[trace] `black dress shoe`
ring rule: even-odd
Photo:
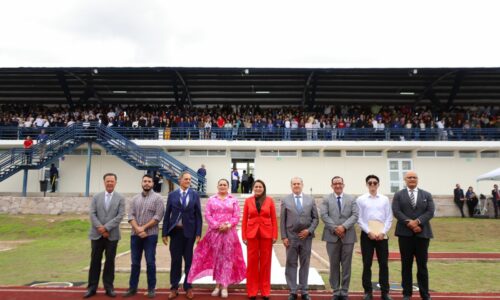
[[[95,295],[96,295],[96,291],[92,289],[88,289],[90,290],[87,290],[83,297],[84,298],[89,298]]]
[[[125,298],[135,296],[133,295],[137,294],[137,290],[135,289],[129,289],[123,294],[123,298],[124,296]]]
[[[271,299],[267,296],[263,296],[262,299],[264,300],[268,300]]]
[[[371,293],[365,293],[362,299],[365,300],[373,300],[373,294]]]
[[[296,300],[297,298],[297,294],[291,293],[290,295],[289,293],[288,300]]]
[[[256,296],[252,296],[248,298],[251,300],[256,300]]]
[[[302,300],[311,300],[311,296],[310,298],[309,294],[302,294],[301,297]]]
[[[381,299],[384,300],[393,300],[391,296],[389,294],[385,293],[384,292],[381,296]]]
[[[106,295],[113,298],[117,296],[116,291],[115,293],[114,289],[106,289],[105,292]]]
[[[146,294],[147,297],[150,298],[154,298],[156,295],[155,290],[148,290]]]
[[[411,296],[403,296],[402,300],[411,300]]]

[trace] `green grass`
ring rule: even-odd
[[[90,224],[86,216],[0,215],[0,239],[5,241],[26,240],[31,241],[20,245],[14,250],[0,252],[0,285],[21,285],[40,280],[86,282],[88,273],[83,269],[88,266],[90,257],[90,245],[87,235]],[[470,252],[500,252],[500,220],[487,220],[452,218],[437,218],[432,221],[435,238],[431,242],[429,251]],[[444,292],[499,292],[498,277],[500,262],[449,262],[429,261],[430,285],[432,290]],[[351,281],[351,291],[362,291],[361,282],[362,263],[361,256],[354,254]],[[389,262],[390,282],[400,282],[400,262]],[[115,286],[124,288],[128,286],[129,273],[116,273]],[[119,244],[118,254],[129,249],[129,235],[124,233]],[[169,274],[158,273],[158,288],[168,288]],[[389,244],[391,251],[398,251],[397,240],[391,231]],[[323,225],[321,222],[317,230],[316,239],[320,240]],[[374,280],[377,276],[378,269],[375,262],[372,270]],[[143,273],[140,281],[141,287],[145,287],[146,281]],[[322,274],[328,288],[328,274]]]

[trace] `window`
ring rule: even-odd
[[[462,158],[476,158],[477,156],[477,152],[475,151],[459,151],[459,157]]]
[[[285,157],[297,156],[297,151],[295,150],[260,150],[261,157],[262,156],[282,156],[280,157],[287,156]]]
[[[381,157],[382,155],[382,151],[368,150],[347,150],[346,152],[346,156],[361,157]]]
[[[405,187],[404,179],[404,175],[410,170],[412,170],[412,160],[402,159],[394,160],[396,159],[392,159],[387,162],[389,162],[389,177],[390,183],[389,181],[390,189],[391,193],[395,193]]]
[[[412,158],[412,152],[410,151],[388,151],[387,153],[387,157],[390,158]]]
[[[208,156],[226,156],[226,150],[208,150]]]
[[[454,151],[417,151],[417,156],[420,157],[454,157]]]
[[[168,150],[168,154],[175,157],[185,156],[186,155],[186,151],[184,150],[178,150],[170,149],[172,150]]]
[[[323,156],[326,157],[341,157],[341,151],[339,150],[324,150],[323,152]]]
[[[320,155],[319,150],[302,150],[301,153],[302,157],[319,157]]]
[[[76,149],[68,155],[88,155],[87,150],[88,149]],[[92,149],[92,155],[101,155],[101,150],[99,149]],[[109,154],[111,154],[110,152]]]
[[[207,150],[191,150],[189,151],[190,155],[191,156],[207,156]]]
[[[498,158],[499,156],[499,152],[497,151],[482,151],[481,154],[481,158]]]
[[[256,151],[252,150],[231,150],[231,158],[240,159],[255,158],[256,156]]]

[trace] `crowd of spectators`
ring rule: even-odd
[[[212,138],[210,129],[241,129],[283,132],[283,139],[290,139],[290,131],[296,129],[309,129],[304,139],[317,139],[320,129],[332,129],[331,138],[342,138],[345,130],[368,128],[381,133],[381,139],[389,139],[383,134],[389,129],[402,132],[399,137],[403,139],[419,139],[418,130],[434,129],[436,133],[436,139],[444,140],[451,139],[460,139],[470,131],[500,127],[497,118],[500,110],[498,106],[474,106],[458,107],[445,111],[432,111],[428,106],[394,105],[336,105],[316,106],[312,111],[302,106],[270,106],[262,107],[255,105],[228,105],[198,106],[181,108],[173,106],[152,104],[114,105],[96,104],[78,105],[72,109],[67,105],[31,105],[5,104],[0,106],[0,126],[31,127],[59,127],[70,126],[76,122],[97,121],[109,127],[143,127],[201,129],[199,138]],[[449,136],[460,135],[453,138]],[[408,134],[403,133],[406,129]]]

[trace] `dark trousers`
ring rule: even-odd
[[[429,292],[429,281],[427,265],[429,244],[430,240],[429,239],[414,237],[404,237],[400,236],[398,240],[401,258],[402,268],[402,279],[403,295],[410,296],[412,295],[412,274],[413,258],[416,257],[417,267],[417,277],[420,294],[422,298],[426,298],[430,297]]]
[[[379,241],[371,240],[366,233],[362,231],[360,237],[360,241],[363,263],[362,283],[365,293],[371,293],[373,289],[371,280],[372,276],[371,265],[372,267],[373,257],[374,251],[376,251],[377,259],[379,267],[379,277],[378,281],[380,285],[382,293],[389,293],[389,281],[388,258],[389,253],[388,248],[388,240],[386,239]]]
[[[129,283],[129,289],[137,289],[140,275],[141,267],[142,253],[144,252],[146,262],[147,272],[147,278],[148,290],[154,290],[156,286],[156,264],[155,260],[156,252],[156,248],[158,239],[158,235],[151,235],[144,238],[140,238],[139,236],[133,235],[131,238],[131,258],[132,262],[131,267],[131,271]]]
[[[88,289],[96,291],[99,283],[99,279],[101,270],[101,263],[103,254],[105,251],[105,262],[103,272],[103,283],[105,289],[114,289],[113,281],[114,283],[115,265],[115,259],[118,241],[111,241],[108,239],[102,237],[97,240],[91,240],[91,259],[89,272],[88,277]]]
[[[56,190],[57,177],[56,176],[52,176],[51,179],[51,191],[53,192],[57,191]]]
[[[494,214],[495,218],[498,218],[498,212],[500,205],[500,200],[497,200],[493,198],[492,199],[494,210]]]
[[[185,291],[193,287],[187,280],[192,262],[195,237],[190,238],[184,237],[184,230],[181,228],[174,228],[170,233],[171,240],[169,246],[171,257],[171,270],[170,277],[171,289],[178,289],[180,280],[182,275],[182,260],[184,260],[184,272],[185,276],[183,284],[183,288]]]
[[[458,208],[459,208],[461,215],[462,218],[466,216],[465,215],[463,209],[464,205],[464,201],[458,200],[456,200],[454,201]]]
[[[472,200],[467,200],[466,202],[469,214],[469,217],[473,217],[475,208],[478,203],[478,200],[476,199],[470,199]]]

